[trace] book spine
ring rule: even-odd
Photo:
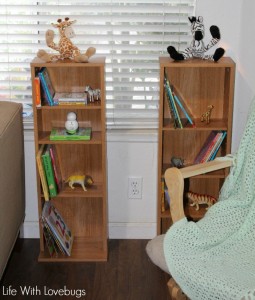
[[[169,84],[169,83],[165,77],[165,87],[167,95],[169,101],[169,105],[170,109],[172,109],[174,116],[174,120],[177,128],[183,128],[181,120],[175,103],[174,98],[171,91]]]
[[[217,154],[218,151],[221,145],[227,134],[227,133],[228,132],[224,131],[220,141],[214,152],[213,152],[211,157],[210,160],[213,160]]]
[[[206,152],[201,160],[201,163],[209,161],[210,155],[211,157],[212,152],[219,142],[222,135],[221,131],[220,133],[219,131],[214,138],[209,145],[209,146]]]
[[[49,195],[48,188],[47,184],[46,177],[43,166],[42,161],[41,154],[42,152],[42,148],[38,153],[36,157],[36,160],[39,174],[41,182],[43,192],[45,201],[49,201]],[[42,146],[43,148],[43,145]]]
[[[35,77],[34,80],[35,96],[35,101],[36,107],[41,107],[41,92],[40,83],[40,79],[39,77]]]
[[[174,94],[174,98],[176,102],[184,114],[190,124],[194,127],[195,127],[195,126],[191,118],[183,106],[181,102],[177,96],[177,95]]]
[[[49,148],[52,164],[54,173],[54,177],[58,190],[58,192],[60,192],[62,188],[62,178],[60,170],[59,165],[57,154],[54,146],[50,146],[50,150]]]
[[[56,183],[54,178],[54,174],[51,160],[48,149],[47,151],[46,149],[45,153],[42,154],[43,163],[45,172],[48,185],[49,191],[51,197],[55,197],[57,194],[57,188]]]
[[[165,85],[167,93],[168,99],[169,97],[170,104],[172,107],[175,117],[176,123],[179,125],[176,127],[182,128],[183,128],[183,127],[179,114],[178,110],[176,106],[175,100],[172,93],[169,82],[165,76]]]
[[[46,96],[47,101],[50,106],[53,106],[53,102],[51,98],[50,93],[48,89],[47,84],[45,80],[44,76],[42,72],[39,72],[38,74],[41,82],[42,84],[43,90]]]
[[[209,135],[196,157],[194,161],[194,165],[195,164],[201,163],[201,161],[203,158],[208,149],[209,146],[210,148],[210,144],[216,135],[217,133],[217,131],[212,131]]]

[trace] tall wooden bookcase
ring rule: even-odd
[[[34,132],[36,154],[42,144],[55,144],[63,179],[67,179],[71,175],[77,173],[91,175],[94,181],[94,185],[85,192],[78,185],[73,191],[66,182],[63,188],[57,196],[51,199],[54,206],[58,209],[74,235],[74,241],[71,256],[60,256],[56,258],[51,258],[46,247],[41,228],[40,229],[40,250],[39,261],[103,261],[107,260],[108,251],[107,242],[108,237],[107,206],[107,193],[106,188],[107,184],[106,171],[105,108],[105,58],[93,58],[90,63],[77,63],[69,61],[60,61],[52,63],[43,63],[35,59],[31,62],[31,75],[33,90]],[[86,85],[101,90],[101,100],[87,105],[57,106],[42,105],[40,108],[35,106],[34,78],[43,67],[46,67],[49,73],[51,81],[56,92],[83,92]],[[79,125],[88,124],[92,127],[92,138],[88,141],[51,141],[49,138],[50,132],[53,126],[63,127],[66,120],[67,113],[72,111],[76,113]],[[38,201],[39,217],[41,216],[43,205],[45,200],[42,191],[39,174],[37,168],[37,179]]]
[[[160,97],[158,159],[158,230],[158,234],[166,232],[166,231],[172,223],[169,209],[162,211],[163,179],[165,170],[171,166],[171,157],[181,157],[184,161],[184,165],[188,165],[192,164],[197,154],[208,136],[212,130],[222,130],[228,133],[221,146],[217,156],[223,156],[230,153],[231,149],[233,103],[235,71],[235,64],[231,58],[224,57],[217,62],[197,59],[192,59],[179,62],[175,62],[167,57],[159,57],[160,69]],[[182,97],[190,111],[195,122],[196,127],[186,126],[182,129],[174,128],[173,118],[170,117],[167,99],[164,86],[164,76],[165,72],[171,84],[181,93]],[[217,198],[221,187],[229,171],[230,170],[221,170],[194,177],[185,183],[191,191],[202,194],[207,194]],[[200,219],[205,214],[205,209],[203,206],[197,211],[188,204],[184,195],[184,201],[185,213],[187,217],[195,221]],[[214,105],[210,123],[201,122],[201,116],[207,109],[208,105]]]

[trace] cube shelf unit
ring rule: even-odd
[[[55,144],[63,179],[67,179],[70,175],[78,173],[91,175],[94,181],[94,185],[85,192],[79,185],[73,191],[65,182],[62,189],[57,196],[52,198],[51,201],[61,214],[71,230],[74,236],[74,241],[71,256],[59,256],[55,258],[50,257],[43,235],[41,227],[40,228],[40,250],[39,261],[106,261],[108,254],[108,244],[107,197],[106,157],[105,118],[105,57],[95,57],[88,63],[76,63],[69,60],[46,63],[43,63],[36,58],[31,62],[31,75],[33,90],[34,132],[36,154],[42,144]],[[56,92],[80,92],[84,91],[85,86],[89,85],[94,89],[100,89],[101,93],[101,99],[86,105],[81,105],[49,106],[44,104],[40,107],[35,106],[34,78],[43,67],[46,67],[49,73],[51,81]],[[66,120],[67,113],[72,111],[76,113],[79,126],[88,125],[92,127],[92,136],[90,141],[51,141],[49,137],[51,129],[55,126],[59,126],[63,128]],[[42,191],[38,169],[37,170],[38,209],[40,218],[45,200]]]
[[[233,103],[235,72],[235,63],[230,57],[224,57],[216,63],[212,61],[196,59],[185,60],[180,62],[176,62],[167,57],[159,57],[160,69],[160,98],[159,123],[158,166],[158,222],[157,227],[158,234],[164,233],[172,223],[169,208],[162,212],[162,183],[165,170],[171,166],[171,157],[181,157],[184,161],[184,165],[192,165],[195,158],[209,134],[213,130],[219,130],[226,131],[227,135],[222,144],[218,152],[217,156],[223,156],[229,154],[231,150],[232,126]],[[169,81],[180,93],[183,100],[191,113],[196,126],[186,125],[183,129],[177,128],[175,130],[173,119],[170,115],[167,97],[164,86],[164,74],[166,73]],[[187,182],[185,179],[185,186],[187,189],[197,193],[210,195],[218,198],[219,191],[230,170],[226,169],[191,178]],[[190,219],[195,221],[200,219],[206,211],[204,206],[197,211],[187,203],[187,200],[184,194],[184,204],[186,216]],[[209,124],[205,122],[201,122],[201,115],[207,111],[208,105],[214,105],[211,115],[211,120]]]

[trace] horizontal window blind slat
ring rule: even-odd
[[[14,0],[0,1],[0,99],[9,100],[28,104],[32,102],[30,71],[30,63],[39,49],[43,49],[50,53],[57,53],[46,46],[45,33],[49,28],[55,31],[55,43],[59,38],[59,33],[50,23],[56,23],[58,18],[68,17],[78,21],[73,27],[76,35],[72,41],[81,51],[85,51],[89,46],[94,46],[97,50],[97,56],[106,56],[106,107],[108,128],[156,128],[158,124],[159,78],[159,67],[158,56],[163,55],[168,56],[166,49],[169,45],[174,45],[179,51],[186,48],[190,40],[190,25],[188,19],[194,12],[196,0],[171,0],[167,1],[159,0],[133,0],[121,1],[113,0],[77,1],[73,0],[67,1],[46,1],[22,0],[20,5]]]

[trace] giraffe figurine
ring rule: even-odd
[[[210,119],[211,113],[214,107],[214,105],[210,105],[207,107],[208,109],[206,112],[202,114],[201,118],[201,122],[206,121],[207,125],[208,124],[210,123]]]
[[[48,47],[59,52],[59,54],[50,54],[43,50],[38,50],[37,56],[44,61],[48,62],[60,59],[61,60],[68,59],[72,59],[77,62],[88,62],[89,57],[95,54],[96,50],[94,47],[89,47],[86,52],[87,53],[82,54],[78,48],[78,47],[73,44],[71,40],[75,35],[74,30],[73,32],[72,24],[76,23],[76,20],[71,21],[67,16],[63,22],[62,19],[58,19],[56,24],[52,23],[53,28],[58,28],[60,36],[59,44],[54,43],[54,35],[55,35],[53,30],[47,30],[46,35],[46,42]]]

